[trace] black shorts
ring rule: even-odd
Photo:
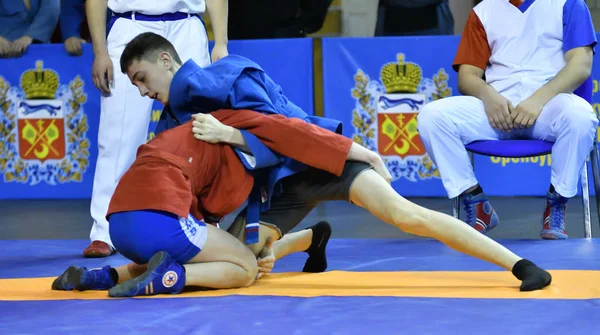
[[[310,167],[304,171],[281,180],[282,194],[272,197],[270,209],[260,214],[260,223],[271,226],[279,230],[282,236],[298,225],[320,202],[341,200],[350,201],[350,189],[357,176],[363,172],[372,168],[369,164],[350,161],[345,164],[342,174],[338,177],[328,172]],[[230,232],[236,236],[238,236],[234,231],[239,232],[245,224],[245,210],[238,214],[232,225]]]

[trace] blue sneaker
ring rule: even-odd
[[[140,276],[124,282],[110,289],[109,292],[109,297],[130,297],[146,295],[153,295],[167,293],[176,294],[182,291],[185,285],[186,278],[183,266],[174,261],[168,253],[162,251],[154,254],[148,263],[147,270]]]
[[[466,217],[465,222],[478,231],[484,234],[486,234],[497,226],[499,222],[498,216],[484,193],[480,193],[476,195],[467,194],[462,196]]]
[[[63,290],[67,291],[76,290],[82,291],[89,290],[106,290],[115,286],[116,284],[113,280],[110,272],[111,268],[110,266],[106,266],[100,269],[95,269],[89,270],[85,267],[70,266],[65,272],[55,279],[52,285],[52,290]]]
[[[566,217],[566,210],[568,199],[561,196],[557,193],[553,193],[547,192],[547,202],[543,217],[542,228],[540,235],[542,239],[550,240],[567,239],[568,237],[565,227]]]

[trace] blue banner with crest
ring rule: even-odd
[[[82,57],[67,56],[63,45],[32,45],[24,56],[16,59],[0,59],[0,199],[65,199],[90,198],[91,194],[97,154],[97,141],[100,112],[100,92],[95,88],[91,77],[93,58],[92,46],[86,43]],[[261,65],[274,80],[281,85],[288,97],[308,113],[313,115],[313,52],[311,39],[283,39],[264,41],[230,41],[229,51],[249,58]],[[149,127],[148,140],[154,136],[153,132],[162,110],[162,104],[155,102]]]
[[[459,94],[457,87],[457,75],[451,66],[460,40],[459,36],[426,37],[338,38],[323,39],[324,114],[328,117],[340,120],[344,123],[344,135],[382,155],[393,177],[392,187],[405,196],[447,196],[435,165],[427,154],[418,134],[416,116],[425,103]],[[486,194],[493,196],[544,196],[549,189],[551,159],[550,155],[526,158],[502,158],[475,155],[475,174]],[[600,75],[600,62],[596,61],[592,76],[594,80],[593,100],[594,110],[599,111],[598,79]],[[405,66],[398,72],[398,64]],[[594,194],[593,186],[589,191]]]
[[[458,94],[456,74],[451,67],[460,37],[437,37],[327,38],[323,40],[324,115],[344,122],[344,134],[383,155],[394,178],[393,187],[405,196],[446,196],[434,164],[424,150],[416,129],[416,115],[423,105],[434,100]],[[55,198],[90,198],[97,152],[97,138],[100,108],[100,94],[93,85],[90,75],[93,57],[90,45],[85,45],[83,57],[68,56],[61,45],[33,45],[23,57],[16,59],[0,59],[0,199]],[[257,62],[281,86],[290,99],[313,115],[313,52],[311,39],[280,40],[230,41],[229,52],[245,56]],[[475,156],[475,174],[488,194],[502,196],[544,196],[549,186],[551,157],[547,155],[533,158],[506,158]],[[599,79],[600,75],[600,62],[596,60],[593,71],[593,106],[596,113],[600,111]],[[162,105],[155,103],[149,130],[149,139],[159,117]],[[394,70],[399,62],[408,65],[400,81]]]
[[[92,56],[90,46],[86,46],[84,55],[80,57],[68,56],[61,45],[34,45],[19,59],[0,59],[0,198],[75,198],[90,197],[97,152],[97,139],[100,108],[100,95],[94,86],[91,77]]]

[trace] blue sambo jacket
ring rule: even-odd
[[[269,114],[279,114],[292,118],[297,118],[340,134],[342,133],[342,125],[340,121],[309,115],[290,101],[284,94],[282,88],[271,79],[257,63],[238,55],[229,55],[204,68],[200,67],[192,60],[187,61],[176,73],[171,83],[169,95],[169,106],[163,112],[155,132],[157,134],[162,131],[179,125],[190,120],[192,114],[207,113],[221,109],[246,109]],[[251,156],[235,149],[245,167],[254,174],[256,179],[255,188],[250,196],[247,209],[247,230],[246,243],[250,244],[258,241],[257,229],[259,212],[269,209],[272,196],[278,194],[277,184],[281,179],[306,169],[305,165],[286,157],[274,153],[248,131],[240,130],[250,149]]]

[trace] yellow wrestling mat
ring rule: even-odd
[[[192,290],[176,295],[158,295],[151,298],[210,297],[235,295],[258,296],[316,297],[321,296],[370,296],[403,297],[460,298],[548,299],[591,299],[600,298],[600,271],[556,270],[551,272],[553,279],[552,284],[543,290],[531,292],[521,292],[517,289],[521,283],[508,272],[462,272],[454,271],[412,272],[358,272],[332,271],[318,274],[298,273],[276,273],[265,276],[249,288],[222,290]],[[106,291],[68,292],[51,290],[51,284],[54,278],[18,278],[16,279],[0,279],[0,299],[5,301],[95,299],[110,299]]]

